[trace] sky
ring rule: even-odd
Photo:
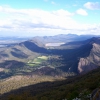
[[[100,0],[0,0],[0,36],[29,36],[27,37],[36,36],[50,36],[60,34],[67,34],[71,33],[72,34],[85,35],[87,34],[100,35]]]

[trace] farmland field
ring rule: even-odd
[[[33,60],[28,61],[27,65],[32,66],[36,66],[47,60],[49,58],[46,56],[40,56],[38,57]]]

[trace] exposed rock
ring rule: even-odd
[[[90,100],[100,100],[100,89],[98,88],[97,88],[92,92]]]
[[[93,46],[88,57],[84,58],[80,58],[78,65],[78,69],[79,73],[85,73],[98,67],[99,65],[100,67],[100,43],[99,45],[100,40],[96,42],[98,43],[97,44],[95,43],[92,44]]]

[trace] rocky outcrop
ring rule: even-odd
[[[97,40],[90,43],[94,43],[92,44],[92,48],[88,57],[82,58],[79,59],[78,68],[79,73],[85,73],[98,67],[99,65],[100,67],[100,40]]]
[[[98,88],[97,88],[92,92],[90,100],[100,100],[100,89]]]

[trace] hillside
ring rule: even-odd
[[[90,100],[90,97],[94,97],[94,96],[96,92],[97,89],[98,90],[100,86],[100,68],[98,69],[97,69],[88,73],[88,74],[75,77],[65,80],[61,81],[49,82],[40,83],[38,84],[25,87],[21,88],[17,90],[12,91],[9,93],[2,95],[1,96],[0,100],[62,100],[64,99],[71,100],[77,97],[80,98],[82,99],[80,100]],[[92,91],[94,91],[95,89],[95,92]]]
[[[42,82],[58,80],[58,79],[61,80],[67,78],[71,76],[74,76],[79,74],[83,74],[88,72],[99,67],[100,65],[99,58],[100,60],[100,38],[95,37],[87,40],[81,41],[69,42],[60,46],[58,46],[55,48],[46,48],[44,44],[40,41],[36,40],[28,40],[14,45],[9,47],[5,47],[0,49],[0,59],[1,57],[0,64],[0,89],[2,86],[3,90],[0,90],[1,95],[2,94],[10,91],[14,89],[17,89],[21,87],[26,86],[33,84],[36,84]],[[16,79],[19,78],[18,80]],[[13,82],[14,84],[11,83]]]

